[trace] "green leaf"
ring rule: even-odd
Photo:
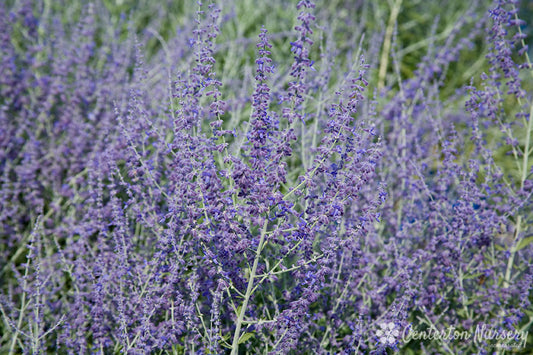
[[[462,278],[466,280],[469,279],[477,278],[479,277],[485,273],[479,273],[467,275],[466,275]]]
[[[254,333],[244,333],[239,339],[238,344],[239,344],[246,342],[248,340],[252,337],[254,337]]]
[[[507,250],[507,248],[501,245],[497,244],[495,244],[496,249],[499,251],[503,251]]]
[[[516,247],[515,251],[518,251],[524,248],[528,245],[532,243],[533,243],[533,236],[530,236],[530,237],[522,239],[518,244]]]
[[[219,344],[223,347],[224,347],[228,349],[232,349],[231,345],[229,345],[225,343],[224,344],[223,342]]]
[[[532,319],[533,319],[533,310],[524,309],[523,312],[528,315],[529,318]]]
[[[221,331],[220,333],[219,331],[219,335],[223,341],[227,341],[230,337],[230,334],[222,335]]]

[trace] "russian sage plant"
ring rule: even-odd
[[[298,1],[293,32],[272,32],[266,25],[254,28],[252,38],[240,38],[228,44],[224,34],[240,1],[195,3],[196,12],[173,38],[166,38],[149,23],[145,32],[126,38],[99,3],[84,7],[78,25],[71,27],[52,12],[49,1],[0,3],[0,193],[1,353],[64,353],[281,354],[490,353],[515,347],[526,354],[531,348],[533,258],[532,205],[533,66],[528,53],[526,28],[516,1],[476,2],[446,28],[443,42],[437,18],[430,34],[414,47],[428,47],[412,72],[405,69],[412,46],[403,48],[400,27],[402,1],[392,2],[385,32],[365,33],[376,26],[363,17],[357,25],[341,11],[335,24],[328,4]],[[384,4],[337,2],[359,16]],[[485,51],[465,73],[455,72],[469,52]],[[451,330],[466,336],[421,338],[412,334],[427,332],[443,334]],[[147,34],[161,46],[161,51],[147,57]],[[340,31],[353,31],[344,44],[335,43]],[[117,24],[133,33],[135,25],[123,18]],[[515,334],[499,344],[490,334]],[[242,45],[240,52],[224,51]]]

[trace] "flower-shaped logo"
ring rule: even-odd
[[[396,339],[399,335],[399,331],[398,330],[393,322],[388,322],[390,323],[381,323],[379,328],[382,328],[377,330],[376,334],[378,337],[380,342],[386,345],[392,345],[395,343]]]

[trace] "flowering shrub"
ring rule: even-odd
[[[334,31],[323,27],[325,7],[303,0],[298,2],[296,24],[286,43],[278,41],[265,25],[257,32],[253,69],[241,58],[248,73],[225,77],[220,34],[229,17],[216,3],[197,4],[196,17],[182,28],[189,34],[167,40],[149,27],[163,49],[145,62],[144,37],[121,40],[121,30],[113,31],[98,4],[85,7],[81,23],[72,30],[55,17],[37,16],[40,4],[0,5],[1,52],[0,105],[0,179],[1,353],[203,353],[426,353],[488,353],[514,347],[527,353],[531,346],[533,260],[532,207],[532,64],[515,1],[495,1],[488,9],[479,4],[454,22],[442,44],[431,35],[428,53],[404,79],[400,33],[394,29],[402,1],[393,2],[387,31],[374,33],[368,42],[360,29],[355,47],[335,49]],[[454,88],[450,76],[465,54],[477,50],[481,39],[486,47],[485,63],[468,71],[463,82]],[[290,58],[275,57],[278,44],[290,50]],[[440,335],[420,337],[416,330]]]

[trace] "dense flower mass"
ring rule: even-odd
[[[173,36],[157,32],[165,13],[146,11],[157,20],[127,18],[123,2],[81,5],[65,13],[47,1],[0,2],[0,353],[5,354],[264,354],[502,353],[513,349],[529,354],[533,348],[533,120],[533,66],[530,59],[531,26],[520,18],[528,6],[513,0],[474,3],[443,23],[432,17],[432,28],[414,43],[403,31],[411,10],[431,9],[412,1],[335,1],[335,14],[329,4],[302,0],[295,4],[281,0],[272,2],[282,10],[238,0],[187,4]],[[275,27],[261,11],[282,19]],[[388,14],[372,20],[369,11]]]

